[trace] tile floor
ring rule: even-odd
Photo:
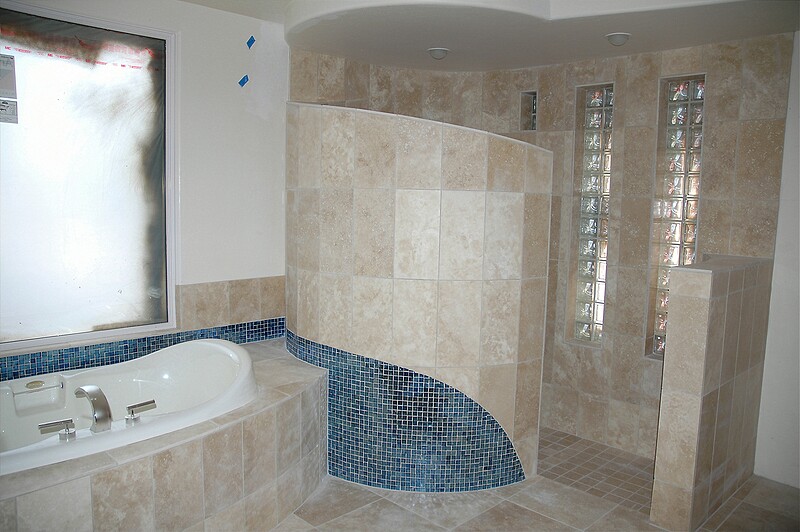
[[[365,487],[328,476],[316,492],[296,511],[275,529],[281,531],[447,531],[519,531],[560,530],[623,531],[660,530],[648,522],[649,494],[652,488],[652,461],[556,431],[543,429],[541,436],[539,476],[510,486],[477,492],[440,494],[402,492]],[[800,527],[800,490],[754,476],[704,524],[701,531],[756,530],[797,531]]]

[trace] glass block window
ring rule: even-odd
[[[655,281],[655,308],[652,314],[652,353],[657,356],[663,356],[666,345],[670,271],[673,267],[695,263],[699,196],[702,161],[703,127],[703,109],[705,86],[704,76],[687,79],[672,80],[665,82],[666,114],[662,123],[664,143],[661,150],[660,187],[654,206],[653,237],[651,246],[656,270]]]
[[[578,138],[582,135],[583,141],[578,147],[578,162],[580,166],[580,188],[581,192],[578,223],[578,239],[574,335],[576,339],[591,342],[598,342],[602,339],[605,304],[609,215],[609,197],[611,165],[611,140],[613,109],[613,85],[585,88]]]

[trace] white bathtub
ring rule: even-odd
[[[0,382],[0,475],[58,462],[115,448],[180,429],[223,414],[246,404],[256,397],[257,389],[249,354],[242,346],[223,340],[207,339],[181,343],[131,361],[92,369],[68,371]],[[85,398],[75,398],[74,391],[84,385],[98,385],[108,399],[112,415],[111,431],[91,433],[92,413],[90,402]],[[74,441],[61,442],[56,433],[40,435],[37,424],[65,418],[74,418],[77,437]],[[155,399],[157,408],[141,413],[141,420],[133,426],[125,426],[126,405]]]

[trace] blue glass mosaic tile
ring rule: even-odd
[[[132,360],[169,346],[191,340],[207,338],[219,338],[241,344],[276,338],[285,336],[285,317],[264,320],[139,338],[33,353],[16,355],[0,358],[0,380],[7,380],[61,371],[101,366]]]
[[[457,492],[499,487],[525,479],[523,469],[509,438],[497,421],[477,403],[454,388],[432,378],[401,367],[336,349],[299,337],[287,329],[287,350],[300,359],[329,370],[328,457],[329,473],[334,476],[370,486],[398,490],[428,492]]]

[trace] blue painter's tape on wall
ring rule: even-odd
[[[256,41],[256,40],[252,34],[246,42],[248,48],[250,49]]]
[[[239,81],[238,84],[241,86],[239,87],[243,87],[249,82],[249,78],[248,75],[244,75]]]

